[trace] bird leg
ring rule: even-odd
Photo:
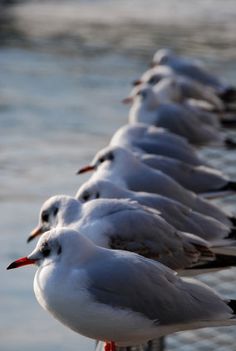
[[[105,342],[104,347],[104,351],[110,351],[110,342]]]
[[[104,351],[116,351],[116,347],[114,342],[110,341],[112,342],[105,342]]]

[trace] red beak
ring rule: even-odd
[[[97,168],[95,166],[89,165],[87,166],[86,166],[80,169],[76,174],[80,174],[95,170]]]
[[[7,270],[18,268],[26,265],[34,264],[37,261],[33,259],[29,259],[28,257],[23,257],[11,263],[7,268]]]

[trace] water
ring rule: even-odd
[[[212,69],[236,85],[236,54],[235,45],[236,7],[234,1],[198,1],[198,6],[194,8],[195,2],[170,0],[144,2],[140,1],[98,1],[51,2],[28,2],[9,9],[11,18],[1,23],[0,46],[0,124],[1,128],[0,149],[0,202],[1,224],[0,315],[0,351],[40,350],[51,351],[93,350],[93,342],[77,335],[61,325],[41,309],[35,300],[32,288],[34,267],[6,272],[5,267],[13,260],[30,252],[35,244],[26,245],[26,238],[37,223],[39,209],[43,201],[52,195],[62,193],[73,195],[87,177],[75,177],[76,170],[89,161],[97,150],[106,145],[114,131],[127,121],[127,109],[119,101],[129,93],[130,83],[145,69],[155,49],[163,46],[172,47],[183,53],[203,59]],[[168,339],[168,350],[180,349],[219,350],[230,351],[235,349],[233,329],[228,328],[223,331],[215,330],[181,334]],[[212,163],[235,178],[235,152],[209,148],[202,151]],[[208,282],[226,295],[234,297],[235,269],[207,277]],[[229,197],[223,201],[225,208],[236,212],[234,197]],[[2,18],[7,19],[2,11]]]

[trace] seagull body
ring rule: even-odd
[[[76,198],[81,202],[87,202],[97,198],[114,199],[129,199],[137,202],[145,206],[158,210],[160,214],[167,222],[180,231],[187,232],[197,235],[208,241],[218,241],[220,240],[225,241],[225,246],[228,246],[229,239],[235,237],[234,230],[213,218],[194,211],[180,203],[172,199],[156,194],[141,192],[135,192],[118,186],[107,180],[97,180],[95,181],[89,180],[82,185],[76,194]]]
[[[187,163],[164,156],[147,154],[142,154],[137,156],[142,162],[151,167],[155,169],[159,170],[168,175],[174,179],[185,188],[197,193],[204,193],[209,191],[224,190],[236,190],[236,183],[232,181],[221,172],[215,169],[205,166],[193,166]]]
[[[7,269],[10,269],[33,263],[39,266],[34,279],[34,291],[39,304],[63,324],[82,335],[101,341],[113,341],[116,346],[128,346],[141,344],[150,340],[182,330],[187,330],[205,327],[236,324],[234,312],[235,306],[235,300],[228,301],[223,299],[203,284],[193,280],[179,278],[173,271],[159,263],[129,252],[109,250],[96,246],[76,231],[65,229],[55,229],[44,234],[31,254],[12,263]]]
[[[186,139],[168,131],[163,128],[160,128],[153,126],[141,123],[131,124],[125,125],[116,131],[111,140],[110,143],[111,146],[115,146],[126,147],[140,153],[145,153],[161,155],[173,158],[196,166],[206,164],[197,154],[194,148],[188,143]]]
[[[148,166],[139,161],[129,150],[119,147],[113,147],[109,146],[97,153],[89,167],[89,170],[96,170],[91,179],[97,180],[106,179],[111,181],[122,187],[124,187],[134,191],[142,191],[150,193],[156,193],[160,195],[165,196],[178,201],[196,211],[212,217],[227,225],[231,224],[225,213],[217,207],[184,188],[173,179],[167,175]],[[80,169],[79,173],[87,171],[88,167]]]
[[[220,130],[221,125],[220,121],[224,122],[223,117],[221,120],[218,114],[208,111],[204,110],[201,108],[200,108],[195,104],[191,101],[190,101],[188,102],[187,102],[183,105],[189,113],[193,113],[198,118],[200,122],[216,128],[216,129]]]
[[[200,112],[196,113],[194,109],[177,103],[163,103],[157,99],[157,97],[152,87],[148,86],[145,86],[140,88],[137,93],[133,98],[133,103],[129,112],[129,121],[132,125],[138,122],[154,125],[158,127],[162,127],[167,129],[171,132],[186,138],[191,144],[202,145],[212,143],[223,143],[225,136],[215,127],[203,122],[199,117]]]

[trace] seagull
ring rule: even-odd
[[[110,141],[110,146],[116,146],[125,147],[139,153],[146,153],[167,156],[187,163],[193,165],[197,166],[202,165],[207,165],[206,161],[205,161],[199,157],[195,149],[186,139],[168,131],[166,129],[149,125],[142,123],[136,123],[134,124],[127,124],[119,128],[115,133]]]
[[[191,144],[200,145],[205,145],[211,143],[223,144],[227,142],[225,135],[216,128],[207,123],[204,123],[200,117],[199,119],[199,112],[197,112],[192,108],[176,103],[162,103],[162,99],[159,99],[153,88],[149,85],[145,85],[140,88],[133,97],[130,97],[123,100],[124,103],[132,103],[129,113],[129,121],[132,125],[138,122],[149,124],[168,129],[171,132],[186,138]]]
[[[76,230],[94,242],[96,245],[115,250],[120,249],[135,252],[148,258],[156,260],[179,272],[184,275],[191,275],[201,274],[213,270],[225,269],[236,265],[235,249],[232,254],[227,251],[227,246],[231,248],[233,240],[216,240],[209,242],[195,235],[179,231],[168,223],[160,216],[158,211],[145,207],[137,203],[127,199],[96,199],[83,204],[75,198],[63,195],[58,195],[50,198],[43,204],[40,213],[38,226],[33,230],[28,240],[29,241],[49,230],[56,227],[68,227]]]
[[[211,105],[215,110],[220,112],[224,110],[224,105],[220,98],[209,88],[193,80],[186,77],[177,75],[173,71],[166,74],[161,74],[154,68],[145,72],[142,77],[138,80],[133,83],[135,87],[139,86],[142,84],[148,84],[157,88],[155,89],[159,96],[162,102],[167,102],[188,103],[190,99],[196,101],[194,102],[204,101]],[[157,66],[157,68],[166,67],[164,66]]]
[[[235,229],[233,228],[233,222],[228,226],[213,218],[197,212],[172,199],[160,195],[143,192],[135,192],[121,187],[107,180],[89,180],[82,185],[75,196],[80,202],[84,203],[92,200],[101,198],[108,199],[129,199],[137,202],[145,206],[156,209],[167,222],[180,231],[187,232],[197,235],[208,241],[216,241],[224,240],[227,247],[227,241],[234,239],[236,239]]]
[[[136,85],[127,98],[123,99],[123,103],[127,104],[132,103],[133,105],[130,111],[134,110],[134,119],[136,115],[135,105],[139,109],[137,98],[142,90],[148,87],[152,88],[153,98],[155,98],[155,102],[154,104],[149,98],[152,110],[155,104],[157,109],[161,104],[162,108],[165,104],[165,109],[169,110],[171,105],[173,110],[173,104],[179,107],[176,115],[182,113],[187,120],[187,112],[191,117],[193,116],[199,120],[201,124],[205,124],[213,128],[220,129],[220,126],[232,127],[236,124],[236,120],[232,115],[228,116],[223,113],[214,113],[218,111],[221,112],[223,108],[218,107],[214,110],[205,102],[201,100],[193,100],[194,96],[187,84],[184,87],[189,94],[189,98],[187,100],[187,95],[181,87],[178,81],[172,77],[165,78],[155,84],[143,83]],[[228,148],[235,146],[235,142],[229,137],[222,133],[221,132],[224,144]],[[199,87],[199,91],[204,92],[205,87]],[[148,113],[143,110],[141,114],[143,119],[144,112]],[[149,105],[147,103],[145,109],[149,109]],[[161,115],[164,119],[164,112],[161,112]],[[186,79],[182,77],[178,77],[178,79]],[[228,106],[227,109],[233,107]]]
[[[77,173],[78,174],[96,170],[91,179],[105,179],[110,180],[120,186],[135,191],[142,191],[150,193],[156,193],[178,201],[196,211],[215,218],[225,224],[231,225],[226,213],[214,205],[192,192],[184,188],[173,179],[167,175],[142,163],[132,152],[125,148],[108,146],[97,153],[94,158],[91,164],[80,169]]]
[[[159,170],[168,175],[174,179],[185,188],[197,193],[205,193],[213,191],[225,192],[226,190],[236,191],[236,182],[229,179],[228,177],[218,170],[205,166],[193,166],[189,164],[169,157],[157,155],[145,154],[137,154],[137,156],[140,161],[153,168]]]
[[[154,54],[152,62],[152,66],[161,65],[166,66],[172,69],[176,73],[183,76],[190,78],[204,85],[212,88],[219,96],[224,102],[231,102],[235,101],[236,97],[236,89],[225,82],[223,80],[212,74],[198,61],[193,59],[181,57],[175,54],[172,50],[168,49],[160,49]]]
[[[178,277],[175,272],[160,263],[145,258],[137,254],[120,250],[111,250],[96,246],[88,239],[76,231],[65,228],[56,228],[43,235],[32,253],[13,262],[7,267],[8,270],[34,264],[38,266],[34,280],[34,291],[39,304],[63,324],[74,331],[90,338],[107,342],[105,350],[116,351],[115,347],[137,345],[159,337],[180,331],[208,327],[236,325],[236,301],[222,298],[204,284],[192,279]]]
[[[201,105],[198,100],[198,105],[194,99],[192,94],[192,97],[190,87],[185,86],[186,91],[189,93],[189,97],[187,99],[187,94],[184,92],[179,83],[174,77],[169,77],[163,79],[155,84],[143,83],[139,85],[134,87],[127,99],[123,99],[123,103],[128,103],[133,102],[136,96],[139,95],[140,90],[150,87],[155,95],[157,106],[161,103],[162,104],[170,104],[174,103],[184,107],[186,112],[187,110],[191,115],[193,114],[199,119],[201,123],[208,124],[214,127],[219,129],[221,125],[219,118],[220,115],[209,111],[209,107],[207,112],[206,108],[200,108]],[[203,94],[204,88],[199,87],[199,89]],[[221,105],[221,110],[219,106],[218,108],[221,112],[224,109]]]

